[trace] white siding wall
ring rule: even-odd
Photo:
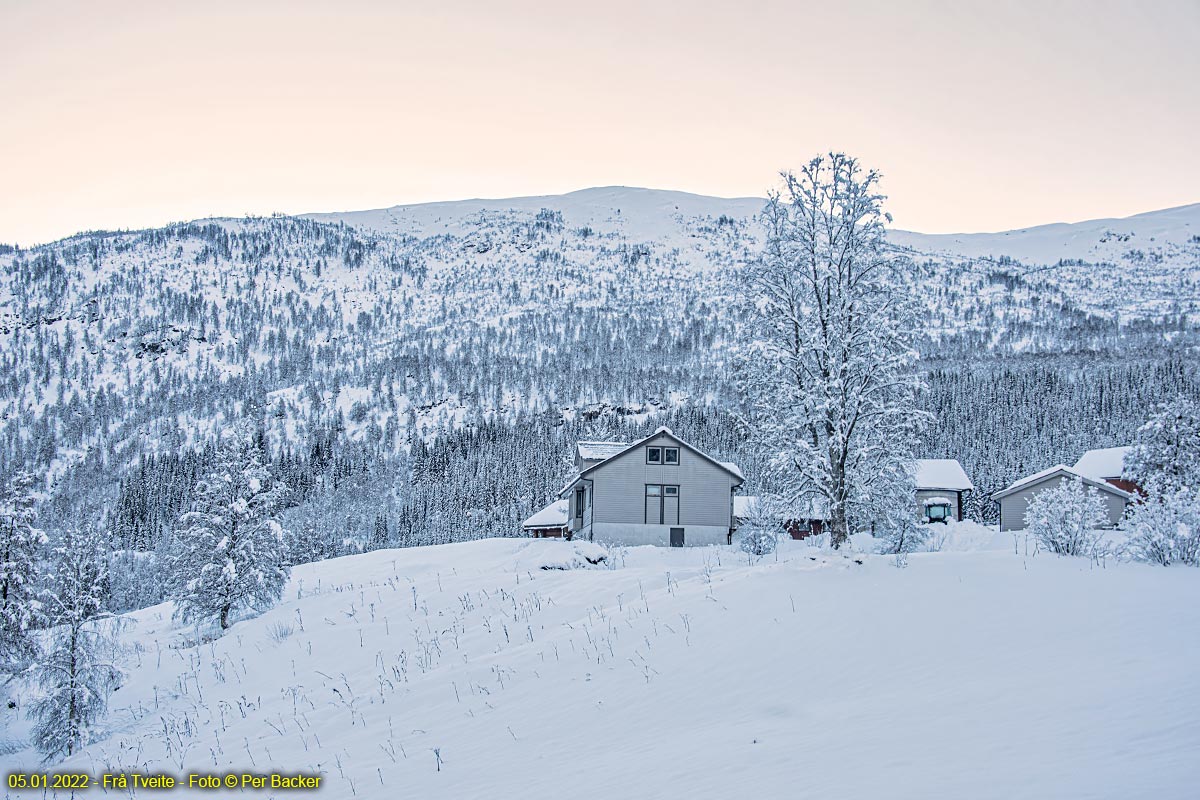
[[[680,463],[676,465],[652,465],[646,463],[645,448],[651,446],[679,446],[671,437],[662,434],[634,450],[605,464],[590,474],[594,489],[594,523],[645,524],[645,485],[650,484],[679,485],[679,526],[702,525],[721,527],[727,530],[731,523],[731,490],[739,482],[726,471],[685,448],[680,447]]]
[[[597,523],[588,530],[594,540],[601,543],[628,546],[650,545],[661,546],[670,546],[669,532],[671,527],[683,527],[685,532],[684,546],[712,545],[717,544],[723,545],[728,542],[728,527],[691,525],[679,526],[609,523]]]

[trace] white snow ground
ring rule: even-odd
[[[224,771],[318,771],[326,775],[320,797],[523,798],[829,797],[846,798],[1195,798],[1200,775],[1200,571],[1037,555],[1014,554],[1013,538],[963,526],[946,537],[946,551],[911,555],[904,570],[882,555],[843,556],[789,543],[779,555],[752,566],[733,548],[612,550],[609,567],[542,570],[574,545],[552,540],[493,540],[354,556],[298,568],[281,606],[196,647],[163,605],[129,615],[127,681],[112,697],[106,736],[58,768]],[[36,754],[24,749],[0,757],[1,771],[38,769]],[[27,723],[4,710],[2,738],[13,744],[28,734]]]

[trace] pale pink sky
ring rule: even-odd
[[[85,229],[147,226],[210,215],[347,210],[444,199],[558,193],[596,185],[636,185],[729,196],[764,194],[780,168],[795,167],[817,152],[840,149],[883,171],[897,226],[924,231],[988,230],[1136,213],[1200,200],[1200,0],[1141,2],[651,2],[405,2],[0,0],[0,242],[37,243]]]

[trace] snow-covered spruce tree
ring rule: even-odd
[[[770,481],[790,505],[799,510],[815,502],[828,508],[832,546],[839,547],[853,530],[870,529],[871,515],[884,507],[912,507],[909,483],[895,479],[911,466],[916,437],[928,418],[915,405],[923,383],[915,368],[917,357],[913,344],[920,322],[913,299],[915,268],[908,260],[891,254],[885,246],[883,198],[877,191],[879,176],[841,153],[813,159],[799,174],[783,173],[783,190],[772,195],[765,210],[767,241],[761,257],[748,270],[748,299],[752,310],[751,341],[744,353],[744,385],[751,409],[750,428],[769,457]]]
[[[247,609],[267,609],[279,600],[289,573],[288,557],[282,528],[276,518],[285,490],[264,464],[261,450],[239,433],[228,436],[219,449],[212,470],[195,486],[190,510],[180,517],[169,559],[171,594],[176,603],[176,615],[184,621],[217,622],[223,630],[229,627],[233,613]]]
[[[1108,519],[1103,503],[1095,489],[1084,485],[1080,478],[1037,493],[1028,505],[1025,520],[1029,532],[1042,546],[1059,555],[1093,555],[1100,538],[1097,529],[1107,524]]]
[[[1200,404],[1186,397],[1180,396],[1159,406],[1151,417],[1138,431],[1133,445],[1124,460],[1125,476],[1134,481],[1151,497],[1173,495],[1182,492],[1191,493],[1193,497],[1200,496]]]
[[[81,530],[67,529],[53,552],[52,565],[42,597],[45,621],[50,630],[48,646],[35,662],[33,670],[43,694],[32,703],[28,713],[35,721],[32,732],[33,743],[47,761],[74,753],[87,739],[89,729],[105,712],[109,692],[116,686],[122,674],[113,660],[116,648],[99,617],[107,589],[106,542],[97,529]]]
[[[1127,524],[1131,533],[1126,547],[1134,559],[1165,566],[1177,563],[1200,567],[1200,503],[1193,492],[1181,490],[1172,493],[1152,495],[1132,507]]]
[[[22,473],[13,477],[0,493],[0,674],[14,674],[24,669],[38,650],[30,629],[37,616],[40,605],[37,596],[37,577],[40,551],[46,543],[45,535],[34,527],[36,495],[31,476]]]

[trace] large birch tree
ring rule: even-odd
[[[766,243],[760,258],[749,268],[749,300],[753,310],[745,383],[753,417],[752,430],[769,455],[770,473],[766,481],[785,507],[781,513],[803,516],[817,509],[827,512],[833,547],[840,547],[854,530],[873,530],[897,520],[903,508],[916,515],[912,493],[913,447],[926,417],[915,406],[922,382],[916,370],[915,336],[919,328],[913,263],[891,252],[885,241],[885,222],[890,222],[878,190],[879,174],[841,153],[812,159],[798,174],[782,172],[782,188],[772,194],[764,212]]]

